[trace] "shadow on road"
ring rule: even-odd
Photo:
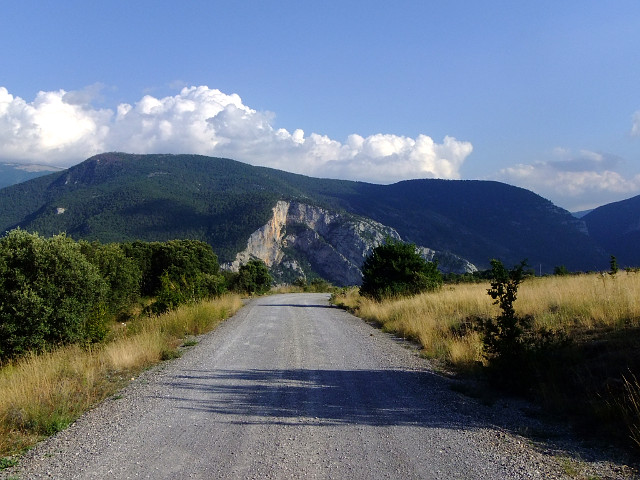
[[[183,393],[170,398],[179,402],[179,408],[198,410],[229,417],[226,421],[246,423],[282,423],[324,425],[348,424],[369,425],[408,425],[453,428],[469,428],[474,421],[465,397],[451,393],[432,373],[421,371],[380,370],[301,370],[191,371],[177,377],[171,383],[174,391]]]
[[[204,412],[217,416],[214,421],[223,423],[264,425],[271,424],[298,426],[310,425],[318,427],[342,425],[397,426],[465,430],[484,428],[505,430],[526,436],[543,447],[548,455],[571,453],[577,444],[566,444],[565,436],[555,428],[525,417],[509,418],[507,411],[481,405],[475,400],[453,392],[442,378],[427,371],[383,370],[344,370],[300,369],[266,370],[244,370],[188,371],[173,378],[171,385],[176,395],[162,398],[178,408]],[[573,453],[591,461],[610,460],[606,452],[592,449],[585,451],[578,449]]]
[[[267,307],[284,307],[307,308],[313,308],[336,309],[340,309],[340,307],[334,305],[320,304],[306,304],[308,305],[302,304],[256,304],[256,306]]]

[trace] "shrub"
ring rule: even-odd
[[[13,230],[0,240],[0,359],[13,357],[31,350],[42,351],[53,345],[77,342],[91,342],[100,340],[106,333],[104,307],[107,287],[96,267],[85,258],[80,249],[79,245],[64,235],[58,235],[48,239],[20,230]]]
[[[150,297],[157,297],[157,301],[150,307],[154,313],[161,313],[182,304],[222,294],[225,290],[225,279],[220,272],[218,260],[210,245],[200,241],[192,240],[173,240],[165,242],[145,242],[137,241],[120,246],[127,257],[133,260],[141,272],[140,295]]]
[[[363,282],[359,292],[363,295],[378,300],[385,298],[403,296],[411,296],[422,292],[435,290],[442,285],[442,277],[437,268],[437,263],[428,262],[419,255],[415,245],[387,239],[386,243],[376,247],[365,260],[362,268],[363,276]]]
[[[498,305],[503,312],[495,319],[486,320],[484,324],[484,342],[485,354],[490,360],[499,357],[514,357],[519,353],[522,335],[527,322],[516,314],[513,304],[517,297],[517,288],[524,278],[524,268],[527,264],[524,262],[508,271],[498,259],[491,260],[493,278],[491,282],[491,287],[488,291],[489,296],[494,300],[494,304]]]
[[[554,267],[554,275],[558,276],[562,276],[569,275],[570,273],[568,269],[567,269],[565,265],[562,265]]]
[[[321,278],[313,278],[309,283],[309,284],[304,287],[304,292],[313,292],[318,293],[323,292],[327,292],[331,290],[332,286],[329,282]]]
[[[610,273],[611,275],[615,275],[618,273],[619,269],[616,257],[613,255],[611,255],[610,258]]]
[[[234,279],[234,290],[245,293],[250,295],[255,293],[260,294],[266,293],[271,287],[273,280],[265,263],[261,260],[253,259],[240,267],[238,272]]]
[[[123,244],[122,248],[126,256],[134,260],[142,272],[141,291],[142,296],[156,296],[163,287],[162,282],[163,275],[168,274],[172,282],[180,282],[182,278],[193,279],[202,274],[219,277],[219,266],[218,259],[211,246],[204,242],[193,240],[173,240],[165,242],[143,242],[139,241]],[[220,277],[218,282],[214,282],[216,286],[213,290],[218,290],[223,283]],[[206,284],[211,285],[211,281]]]
[[[516,380],[519,371],[520,379],[526,376],[522,370],[525,364],[527,346],[524,339],[524,332],[530,329],[532,321],[531,317],[522,317],[517,315],[513,304],[517,298],[518,287],[525,278],[526,260],[508,271],[499,260],[491,259],[492,272],[491,288],[488,289],[488,294],[500,308],[502,312],[497,318],[482,319],[481,324],[483,339],[484,354],[490,365],[502,380],[508,383]]]
[[[133,259],[126,257],[122,248],[119,244],[102,244],[94,242],[79,241],[81,251],[90,262],[95,265],[106,282],[109,289],[106,305],[110,314],[115,315],[124,310],[139,299],[142,274],[140,267]]]

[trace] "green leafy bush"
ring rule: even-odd
[[[517,298],[518,287],[523,280],[526,262],[522,262],[511,270],[507,270],[499,260],[491,259],[492,271],[491,287],[488,291],[489,296],[494,300],[494,304],[499,305],[502,312],[497,318],[485,320],[483,326],[483,337],[485,356],[489,361],[495,362],[500,361],[508,363],[512,362],[522,355],[524,346],[523,341],[523,334],[530,326],[530,319],[526,317],[521,317],[517,315],[513,304]]]
[[[570,274],[569,270],[563,265],[558,266],[554,267],[554,275],[559,276],[565,276]]]
[[[77,342],[91,342],[100,340],[106,331],[103,324],[107,319],[103,313],[107,290],[106,283],[95,266],[88,261],[82,253],[79,245],[64,235],[57,235],[47,239],[21,230],[13,230],[0,240],[0,359],[7,358],[22,354],[30,350],[41,351],[52,345]]]
[[[174,240],[166,242],[136,242],[125,244],[101,244],[97,242],[75,242],[64,234],[46,238],[20,230],[13,230],[0,240],[0,361],[32,351],[42,351],[60,344],[96,342],[102,340],[108,332],[108,321],[120,316],[144,295],[157,298],[151,309],[155,314],[186,303],[221,294],[225,289],[225,279],[220,273],[217,257],[207,243],[191,240]]]
[[[263,294],[270,290],[273,280],[265,263],[261,260],[253,259],[240,267],[238,272],[233,279],[233,287],[236,291],[248,294]]]
[[[80,248],[85,257],[96,267],[107,284],[109,289],[106,302],[108,313],[116,315],[139,299],[142,279],[142,272],[139,266],[132,258],[128,258],[120,245],[114,243],[105,245],[95,242],[79,241]]]
[[[362,268],[363,276],[363,281],[360,291],[361,295],[379,299],[400,296],[409,296],[439,288],[442,284],[443,280],[436,263],[428,262],[419,255],[414,244],[400,242],[388,239],[386,243],[375,248],[370,255],[366,258]]]
[[[162,282],[162,277],[166,274],[172,282],[187,282],[189,288],[197,286],[197,290],[206,287],[210,290],[206,293],[212,295],[222,293],[222,287],[224,283],[220,274],[218,259],[211,246],[202,241],[192,240],[172,240],[165,242],[143,242],[139,241],[123,244],[122,248],[126,256],[134,260],[140,269],[142,274],[141,285],[141,296],[157,296],[165,286]],[[206,281],[201,275],[208,276]]]

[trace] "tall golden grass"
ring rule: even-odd
[[[471,327],[474,319],[494,317],[501,313],[487,293],[488,283],[445,285],[442,289],[412,297],[393,299],[380,302],[360,296],[355,288],[333,296],[334,301],[348,308],[363,319],[377,323],[385,330],[419,341],[426,355],[458,367],[464,367],[475,362],[482,362],[482,337]],[[530,278],[520,285],[515,307],[519,316],[531,315],[534,320],[534,328],[545,328],[553,332],[562,332],[568,334],[603,328],[611,329],[634,326],[640,326],[640,274],[636,272],[621,272],[614,276],[598,274]]]
[[[116,392],[133,376],[164,358],[171,357],[185,336],[202,334],[214,328],[224,319],[234,314],[242,305],[242,299],[236,295],[228,295],[191,305],[184,306],[160,316],[140,318],[114,330],[113,339],[107,343],[86,348],[70,346],[40,355],[29,355],[0,368],[0,456],[10,455],[20,451],[42,438],[62,429],[93,405]]]
[[[519,287],[514,307],[518,316],[531,316],[533,332],[551,332],[551,337],[569,339],[569,343],[553,355],[538,358],[543,364],[530,385],[544,404],[580,415],[584,412],[603,425],[610,419],[615,420],[610,430],[626,425],[634,442],[640,446],[640,386],[632,369],[640,367],[640,272],[620,272],[615,275],[598,274],[528,278]],[[344,306],[362,318],[380,325],[383,329],[419,342],[426,356],[432,359],[436,366],[464,373],[475,372],[486,360],[483,355],[483,340],[477,319],[495,317],[501,313],[487,293],[489,282],[477,284],[445,285],[441,290],[412,297],[393,299],[380,302],[361,297],[355,288],[333,296],[335,304]],[[632,376],[623,378],[625,371]]]

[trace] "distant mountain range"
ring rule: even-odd
[[[62,168],[33,164],[23,165],[25,164],[5,163],[0,163],[0,188],[2,188],[54,172],[58,172],[63,170]]]
[[[624,267],[629,266],[640,267],[640,195],[632,198],[598,207],[583,217],[588,229],[589,233],[602,247],[608,253],[615,256],[619,266]]]
[[[96,239],[103,242],[134,240],[163,240],[175,238],[201,239],[211,244],[223,263],[238,262],[238,255],[255,255],[261,237],[258,231],[279,230],[270,233],[271,261],[290,266],[289,273],[297,271],[324,276],[339,263],[321,266],[318,252],[323,251],[323,258],[343,259],[356,268],[362,255],[387,234],[424,247],[425,256],[433,255],[445,262],[444,269],[464,271],[488,268],[490,259],[498,258],[511,266],[526,258],[537,272],[552,272],[555,266],[563,265],[572,270],[598,270],[608,268],[608,251],[600,236],[587,235],[584,221],[528,190],[492,181],[410,180],[388,185],[314,178],[262,167],[256,167],[228,159],[191,155],[136,155],[120,153],[108,153],[95,156],[71,168],[0,189],[0,232],[17,227],[47,235],[65,231],[74,238]],[[361,253],[345,252],[346,243],[362,245]]]

